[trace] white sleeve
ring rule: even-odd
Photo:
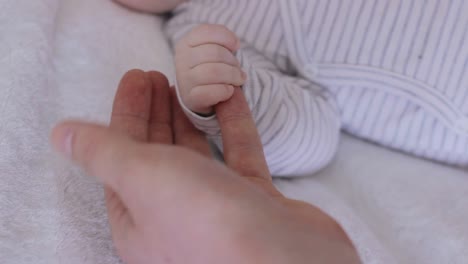
[[[282,74],[276,66],[253,48],[244,45],[236,55],[249,78],[243,88],[245,94],[261,137],[268,165],[272,174],[276,176],[299,176],[316,172],[328,164],[335,154],[339,137],[340,123],[338,111],[333,101],[322,88],[312,82]],[[203,131],[220,146],[220,130],[215,116],[207,117],[201,117],[184,107],[185,112],[198,129]]]

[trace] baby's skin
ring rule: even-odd
[[[313,174],[329,164],[337,151],[341,131],[377,144],[423,158],[465,168],[468,163],[468,105],[467,74],[468,60],[466,15],[468,7],[463,1],[428,3],[424,0],[404,1],[364,1],[347,11],[348,16],[339,16],[346,9],[342,4],[324,4],[319,1],[240,0],[236,1],[216,0],[116,0],[134,9],[154,13],[171,12],[172,16],[164,28],[174,48],[178,96],[184,111],[194,125],[216,143],[221,150],[220,132],[213,106],[231,98],[235,86],[242,86],[261,136],[269,168],[277,176],[293,177]],[[300,13],[302,7],[309,11]]]
[[[240,46],[240,42],[234,33],[223,26],[219,25],[201,25],[196,27],[178,42],[175,48],[175,58],[176,74],[179,94],[185,106],[193,112],[202,115],[211,115],[216,104],[230,99],[233,94],[235,86],[242,86],[247,77],[240,67],[239,61],[234,54]],[[162,13],[170,11],[185,0],[119,0],[117,1],[131,8],[145,12]]]
[[[246,79],[246,74],[241,70],[239,60],[234,56],[234,52],[239,48],[240,43],[235,34],[223,26],[217,25],[201,25],[196,27],[178,42],[175,49],[175,54],[176,74],[180,96],[185,105],[192,111],[204,115],[212,114],[214,105],[230,99],[234,91],[234,87],[243,85]]]

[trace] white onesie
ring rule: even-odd
[[[167,24],[167,32],[174,43],[195,26],[202,23],[221,24],[234,31],[244,44],[236,55],[249,77],[243,89],[259,130],[270,170],[274,175],[289,176],[308,174],[323,168],[332,159],[338,143],[340,129],[373,142],[422,157],[458,166],[468,166],[468,0],[362,0],[356,1],[328,0],[192,0],[179,6]],[[185,109],[187,114],[197,127],[219,141],[220,131],[215,117],[203,118]]]

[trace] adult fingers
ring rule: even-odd
[[[159,120],[165,113],[170,120],[170,113],[168,110],[164,111],[167,107],[167,97],[165,104],[161,104],[157,99],[164,96],[164,86],[168,86],[167,81],[162,74],[156,73],[146,73],[140,70],[131,70],[125,74],[121,81],[115,97],[114,102],[110,125],[112,129],[120,131],[129,136],[139,141],[150,141],[154,136],[154,131],[160,131],[160,135],[164,135],[170,139],[172,138],[171,132],[163,129],[163,131],[154,129],[152,120]],[[134,225],[133,216],[128,212],[127,205],[122,202],[120,195],[107,185],[104,186],[106,202],[112,234],[117,247],[121,241],[128,241],[131,229]],[[164,112],[154,117],[152,112],[159,108]],[[163,91],[161,95],[161,85]]]
[[[175,144],[181,146],[187,147],[207,157],[211,157],[211,153],[209,145],[203,133],[194,127],[192,123],[188,120],[183,111],[179,103],[175,90],[171,88],[171,94],[173,114],[173,127]]]
[[[221,130],[223,143],[224,157],[227,165],[245,177],[249,177],[257,181],[266,181],[271,182],[271,177],[265,159],[262,144],[258,132],[247,103],[242,91],[240,88],[236,88],[231,99],[216,106],[216,111]]]
[[[146,141],[149,139],[148,130],[148,122],[150,117],[151,101],[153,92],[151,79],[149,78],[147,74],[139,70],[131,70],[125,74],[120,83],[114,101],[110,125],[111,128],[122,132],[139,141]]]
[[[149,121],[149,141],[154,143],[173,144],[172,119],[170,89],[168,79],[161,73],[153,71],[148,73],[147,72],[152,85],[151,113]]]
[[[111,117],[110,128],[121,132],[139,141],[145,142],[149,140],[149,120],[151,116],[152,96],[154,94],[152,81],[147,74],[140,70],[131,70],[125,74],[120,83],[114,99],[113,109]],[[115,241],[120,241],[128,236],[128,230],[133,224],[133,219],[128,213],[126,205],[121,201],[121,197],[111,188],[104,184],[106,204],[108,212],[110,225],[112,229],[112,233]]]

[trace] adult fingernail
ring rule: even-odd
[[[73,131],[69,130],[67,130],[62,145],[62,153],[68,157],[71,157],[72,155],[72,143],[74,135]]]
[[[69,158],[71,158],[72,154],[72,144],[74,135],[74,131],[69,128],[61,127],[59,126],[54,129],[52,137],[52,143],[55,149],[61,154]]]

